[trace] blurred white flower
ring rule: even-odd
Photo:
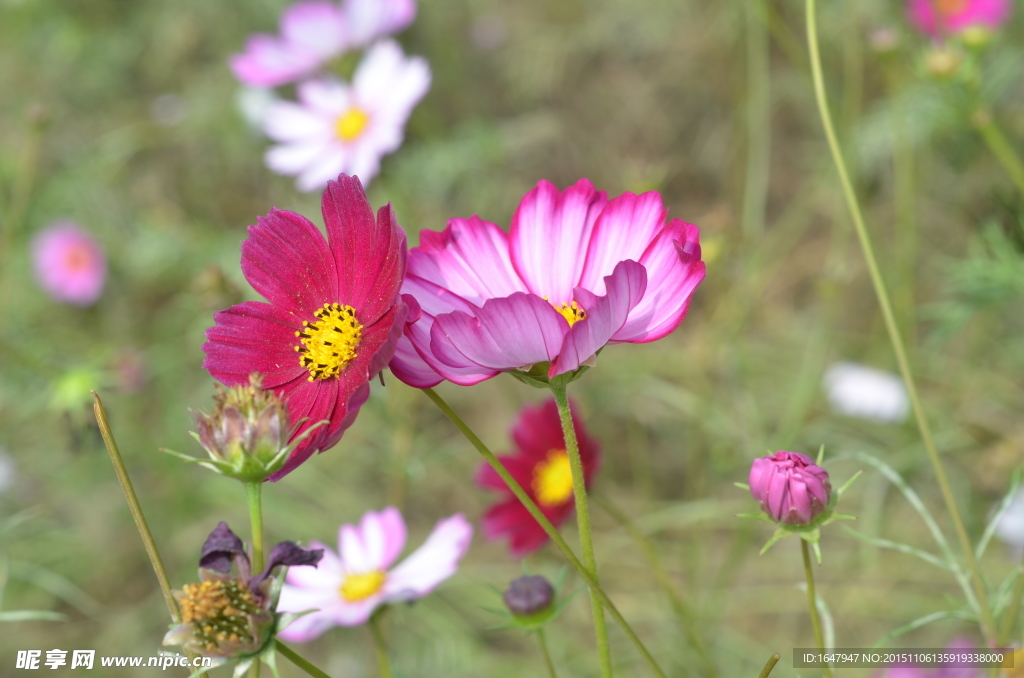
[[[996,524],[995,535],[1007,544],[1012,547],[1017,559],[1024,550],[1024,488],[1018,490]]]
[[[839,362],[832,365],[825,373],[823,382],[830,404],[835,411],[845,416],[858,417],[882,422],[895,423],[903,422],[907,417],[909,410],[909,401],[903,382],[898,375],[850,362]]]
[[[16,465],[14,459],[2,448],[0,448],[0,493],[4,492],[14,485],[16,477]]]
[[[404,127],[412,110],[429,88],[431,75],[426,61],[420,57],[407,58],[395,41],[384,41],[376,44],[368,50],[355,71],[352,84],[326,77],[301,83],[296,87],[299,103],[281,100],[273,103],[267,111],[263,124],[265,134],[282,144],[269,148],[264,159],[270,169],[280,174],[297,176],[296,186],[301,192],[318,190],[342,173],[359,177],[365,186],[378,173],[381,157],[397,149],[403,141]]]
[[[266,113],[278,99],[272,88],[248,87],[242,86],[236,93],[235,102],[237,108],[248,125],[252,128],[257,130],[261,129]]]

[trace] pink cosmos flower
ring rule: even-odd
[[[397,295],[406,266],[405,237],[389,204],[379,209],[376,220],[358,178],[342,176],[328,184],[321,202],[328,240],[306,217],[276,208],[249,228],[249,237],[242,245],[242,271],[248,281],[269,303],[248,301],[214,315],[216,325],[208,330],[203,367],[216,379],[228,386],[246,385],[252,372],[262,373],[264,388],[273,390],[285,403],[294,432],[291,440],[322,419],[330,421],[297,446],[282,469],[269,478],[277,481],[318,451],[333,447],[353,421],[369,393],[369,380],[384,368],[392,356],[407,310]]]
[[[540,406],[524,406],[513,428],[512,436],[517,449],[513,454],[499,457],[502,463],[547,518],[557,527],[571,515],[575,507],[572,476],[558,410],[554,399],[550,398]],[[501,492],[504,497],[489,509],[483,519],[484,534],[489,539],[510,538],[511,557],[518,559],[543,546],[548,539],[548,535],[488,463],[478,467],[475,479],[478,485]],[[584,474],[585,485],[589,488],[601,462],[599,443],[588,434],[575,412],[575,407],[570,403]]]
[[[665,223],[667,212],[658,193],[624,194],[611,200],[584,178],[560,193],[552,183],[543,180],[523,198],[513,217],[509,233],[478,217],[452,219],[444,232],[421,231],[420,246],[410,251],[409,269],[401,291],[416,301],[391,368],[400,379],[418,388],[433,386],[443,379],[470,386],[509,370],[528,370],[541,363],[550,378],[594,363],[596,352],[607,344],[651,342],[664,337],[680,324],[688,309],[692,293],[705,275],[697,227],[677,219]]]
[[[262,127],[268,136],[281,144],[268,149],[265,158],[267,167],[280,174],[297,176],[296,187],[302,191],[316,190],[340,172],[359,177],[367,183],[377,174],[381,157],[397,149],[402,144],[404,127],[412,110],[429,89],[430,71],[424,59],[418,57],[406,58],[397,42],[387,41],[372,46],[356,69],[352,85],[330,78],[307,81],[297,86],[299,103],[281,100],[272,103],[266,112]]]
[[[36,277],[41,286],[54,300],[84,307],[89,306],[97,301],[103,290],[107,271],[105,256],[102,247],[92,236],[71,221],[57,221],[37,234],[33,241],[33,260]]]
[[[959,33],[969,28],[978,26],[994,30],[1000,27],[1008,18],[1011,8],[1010,0],[909,0],[907,8],[911,22],[921,31],[933,37],[940,37],[944,35]]]
[[[337,555],[322,544],[313,541],[313,548],[325,550],[318,568],[297,568],[289,570],[277,608],[279,612],[317,611],[300,617],[278,634],[285,641],[308,642],[334,626],[357,626],[366,622],[377,607],[390,603],[409,602],[423,597],[456,571],[458,563],[467,551],[472,535],[472,526],[460,513],[439,521],[423,545],[397,566],[392,567],[406,543],[406,526],[397,508],[389,507],[378,513],[366,512],[358,526],[346,524],[340,528]]]
[[[346,0],[342,4],[321,0],[305,0],[287,8],[280,18],[281,35],[254,34],[248,39],[244,52],[231,56],[230,65],[235,75],[243,84],[258,87],[273,87],[292,82],[318,69],[323,63],[348,51],[366,46],[376,39],[402,30],[412,22],[416,13],[415,0]]]
[[[831,487],[827,471],[816,465],[810,457],[801,453],[777,451],[774,455],[755,459],[750,470],[749,483],[751,494],[760,503],[763,510],[776,522],[792,525],[807,525],[825,510],[830,500]]]

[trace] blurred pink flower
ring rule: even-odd
[[[107,271],[106,261],[102,247],[92,236],[71,221],[58,221],[37,234],[33,241],[34,265],[36,276],[40,284],[54,300],[87,307],[97,301],[103,289]]]
[[[750,470],[749,483],[751,494],[760,503],[763,510],[776,522],[792,525],[806,525],[825,510],[830,500],[831,487],[827,472],[806,455],[793,452],[777,451],[774,455],[755,459]]]
[[[342,4],[321,0],[305,0],[289,6],[281,15],[281,35],[253,34],[247,41],[244,52],[231,56],[230,65],[235,75],[243,84],[256,87],[273,87],[292,82],[316,70],[325,62],[349,50],[364,47],[376,39],[402,30],[412,22],[416,13],[415,0],[346,0]]]
[[[933,37],[940,37],[947,34],[960,32],[971,27],[981,27],[995,30],[1004,23],[1010,14],[1011,6],[1010,0],[908,0],[908,12],[911,22],[921,31]]]
[[[542,363],[549,378],[593,364],[596,352],[607,344],[649,342],[663,338],[681,324],[694,291],[705,275],[697,227],[677,219],[666,222],[667,211],[658,192],[626,193],[609,201],[605,192],[596,190],[588,180],[583,179],[561,192],[550,182],[542,181],[524,197],[515,213],[508,233],[478,217],[451,219],[445,232],[421,231],[420,246],[412,249],[402,295],[416,300],[391,367],[400,380],[419,388],[433,386],[443,379],[469,386],[510,370],[525,370]]]
[[[379,605],[417,600],[426,595],[455,572],[471,541],[472,527],[460,513],[439,521],[423,545],[398,565],[391,568],[406,543],[406,527],[400,512],[392,506],[378,513],[366,512],[358,526],[345,524],[339,530],[338,554],[314,541],[312,547],[324,550],[324,556],[317,569],[301,568],[289,570],[277,608],[279,612],[317,611],[300,617],[278,634],[285,641],[308,642],[334,626],[356,626],[365,623]]]
[[[269,149],[265,157],[267,166],[278,174],[297,175],[296,187],[303,192],[315,190],[340,173],[358,176],[366,185],[377,174],[381,157],[397,149],[402,143],[405,124],[412,110],[429,89],[430,72],[425,60],[419,57],[406,58],[398,44],[390,40],[372,46],[356,69],[351,86],[332,77],[302,82],[297,88],[299,103],[277,100],[268,107],[263,123],[264,132],[272,139],[282,143]]]

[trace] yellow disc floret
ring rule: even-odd
[[[567,303],[557,304],[551,303],[555,310],[565,318],[571,327],[577,322],[585,319],[587,315],[583,308],[575,301]]]
[[[249,620],[251,615],[259,613],[261,609],[255,601],[252,593],[245,584],[236,580],[219,581],[215,580],[184,585],[183,594],[179,599],[182,622],[192,625],[194,636],[201,641],[207,651],[216,651],[221,643],[253,643]]]
[[[356,107],[349,109],[336,120],[335,127],[337,135],[342,141],[351,142],[362,134],[369,122],[370,117],[366,112]]]
[[[565,450],[558,449],[549,451],[546,459],[535,466],[531,485],[536,495],[538,503],[544,507],[552,507],[564,503],[572,496],[574,488],[569,458]]]
[[[300,345],[294,348],[300,355],[300,364],[310,372],[309,382],[336,377],[346,365],[357,356],[356,349],[359,344],[363,327],[356,319],[355,309],[349,305],[326,304],[313,315],[318,319],[315,323],[303,322],[304,328],[301,332],[296,332],[295,336],[300,338]]]
[[[367,573],[346,575],[340,587],[340,593],[343,599],[349,602],[356,602],[364,600],[375,594],[383,587],[386,577],[383,571],[378,570]]]

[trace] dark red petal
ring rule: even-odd
[[[340,175],[337,181],[328,182],[321,204],[331,250],[336,264],[339,302],[353,306],[357,311],[357,316],[364,325],[373,324],[393,306],[398,295],[406,265],[406,246],[404,233],[398,225],[390,205],[381,207],[376,220],[358,178]]]
[[[207,341],[202,348],[206,355],[202,366],[216,379],[227,385],[247,384],[251,373],[255,371],[264,375],[265,388],[275,388],[307,372],[301,365],[293,348],[298,344],[294,334],[301,326],[301,318],[290,312],[267,303],[249,301],[214,314],[215,326],[206,331]]]
[[[293,439],[318,422],[325,420],[330,421],[338,402],[338,378],[306,382],[308,388],[298,387],[290,397],[300,404],[295,408],[296,414],[290,417],[293,424],[301,418],[306,418],[292,437]],[[303,463],[315,452],[321,448],[321,444],[331,423],[319,428],[302,442],[291,454],[282,469],[267,479],[272,482],[279,480]],[[306,413],[300,414],[304,408]]]
[[[521,453],[513,455],[504,455],[497,457],[512,476],[514,480],[522,486],[529,496],[533,497],[532,483],[533,471],[537,461],[527,455]],[[483,461],[477,469],[474,479],[479,486],[502,491],[506,493],[512,493],[505,483],[489,463]]]
[[[259,217],[256,225],[248,227],[249,237],[242,245],[241,267],[244,275],[254,289],[272,303],[288,310],[311,312],[328,302],[334,301],[338,294],[334,259],[323,236],[313,223],[301,215],[275,208],[265,217]]]
[[[514,425],[512,433],[513,440],[517,448],[535,457],[538,461],[545,458],[550,450],[565,448],[564,440],[561,423],[556,404],[553,398],[549,398],[542,405],[525,405]],[[580,428],[577,424],[576,430],[579,435]]]

